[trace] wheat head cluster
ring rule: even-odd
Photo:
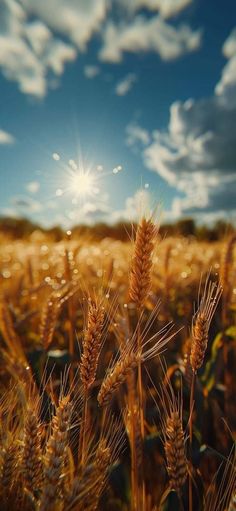
[[[5,238],[0,253],[0,511],[16,511],[170,511],[231,511],[236,509],[235,419],[235,355],[236,327],[234,235],[218,243],[208,243],[180,237],[161,239],[154,218],[150,216],[141,218],[130,242],[65,238],[63,242],[55,243],[35,231],[29,239],[18,241]]]

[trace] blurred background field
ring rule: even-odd
[[[39,386],[45,372],[48,376],[52,372],[53,392],[58,395],[60,384],[60,376],[70,364],[74,372],[78,371],[88,308],[88,300],[97,297],[102,300],[106,316],[107,330],[99,362],[97,374],[90,396],[90,422],[94,435],[98,436],[101,425],[101,412],[96,401],[97,395],[108,366],[135,321],[135,309],[128,296],[128,284],[131,260],[134,247],[135,227],[130,225],[111,228],[103,226],[106,236],[102,239],[100,227],[78,232],[55,230],[44,232],[28,223],[20,220],[20,237],[13,223],[2,229],[0,255],[1,302],[0,319],[1,342],[0,389],[2,400],[19,381],[29,387],[32,376]],[[220,223],[210,235],[215,241],[206,240],[206,231],[202,240],[196,237],[197,232],[185,232],[194,228],[193,222],[187,221],[171,227],[177,234],[168,236],[158,235],[154,249],[151,291],[145,303],[143,323],[148,325],[148,319],[154,313],[148,336],[152,335],[172,320],[176,331],[181,328],[166,348],[164,354],[168,374],[177,393],[180,383],[180,373],[183,380],[183,424],[188,429],[188,411],[191,374],[186,363],[191,343],[191,326],[193,316],[197,309],[199,288],[201,293],[209,271],[213,280],[224,279],[223,296],[212,321],[205,361],[197,379],[194,418],[194,435],[192,461],[194,467],[194,509],[211,509],[204,506],[204,495],[210,489],[217,497],[218,479],[213,483],[214,475],[223,461],[222,471],[235,438],[235,334],[236,290],[234,286],[236,270],[234,238],[228,226],[228,233],[222,241],[221,230],[226,226]],[[143,378],[146,411],[144,457],[146,490],[149,500],[146,509],[159,509],[161,497],[168,486],[168,480],[163,449],[160,418],[156,403],[163,375],[159,359],[144,363]],[[100,502],[100,508],[104,510],[130,509],[131,490],[129,477],[130,463],[129,447],[126,439],[125,447],[110,472],[107,488]],[[110,410],[119,418],[126,401],[126,393],[123,386],[110,402]],[[174,493],[170,493],[164,503],[164,509],[176,509],[178,503]],[[18,397],[19,422],[22,428],[21,398]],[[186,484],[183,490],[183,504],[188,509]],[[76,379],[77,391],[81,385],[79,375]],[[51,306],[52,317],[46,317]],[[158,312],[154,312],[159,301]],[[81,410],[75,411],[80,416]]]

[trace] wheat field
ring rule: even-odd
[[[201,242],[192,237],[161,237],[153,218],[142,218],[129,241],[124,242],[108,238],[96,242],[85,236],[76,239],[70,233],[57,243],[45,234],[36,231],[21,241],[1,234],[0,259],[0,504],[1,511],[96,511],[135,511],[180,510],[231,511],[236,509],[236,476],[235,455],[236,407],[235,354],[236,268],[234,251],[236,236],[229,236],[218,242]]]

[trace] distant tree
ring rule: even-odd
[[[184,236],[194,236],[196,232],[196,230],[195,221],[191,218],[184,218],[186,219],[179,220],[176,224],[176,228],[177,234]]]
[[[59,226],[55,226],[47,230],[47,233],[52,240],[53,241],[57,242],[62,240],[64,237],[64,233],[63,229]]]
[[[162,239],[171,236],[195,236],[202,241],[214,241],[224,239],[227,235],[231,235],[235,230],[234,226],[230,223],[223,220],[218,220],[213,226],[203,225],[196,225],[192,218],[185,218],[171,224],[164,224],[160,226],[159,232]],[[99,241],[107,237],[125,242],[130,240],[134,235],[136,228],[136,224],[124,221],[120,221],[113,225],[102,222],[92,225],[74,225],[71,229],[73,239],[82,239]],[[49,229],[45,229],[34,223],[28,219],[22,218],[0,217],[0,232],[13,239],[27,239],[33,232],[38,231],[47,235],[51,240],[56,242],[67,238],[66,231],[60,226],[55,226]]]

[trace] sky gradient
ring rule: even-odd
[[[74,224],[104,221],[134,220],[140,209],[152,208],[161,203],[164,221],[172,221],[187,216],[193,216],[200,222],[211,222],[221,218],[235,222],[236,213],[236,4],[233,0],[145,0],[9,0],[0,0],[0,215],[25,216],[46,226],[60,224],[66,227]]]

